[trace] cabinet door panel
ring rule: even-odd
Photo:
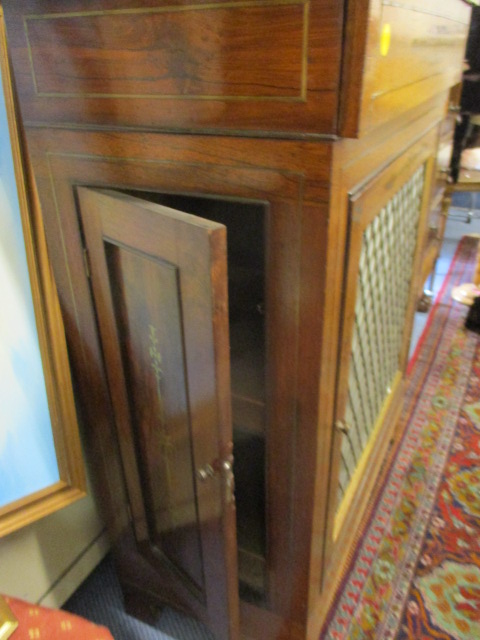
[[[432,131],[349,197],[349,229],[340,354],[340,369],[337,388],[335,433],[333,446],[332,481],[330,490],[329,535],[328,544],[341,551],[361,517],[380,471],[391,441],[395,434],[395,426],[400,408],[419,268],[420,250],[424,236],[433,169],[432,144],[436,131]]]
[[[116,192],[79,188],[80,213],[89,257],[93,292],[114,415],[139,549],[155,568],[168,576],[169,601],[200,616],[222,638],[234,638],[238,604],[235,590],[228,587],[236,583],[234,509],[230,468],[231,438],[226,277],[226,239],[224,226]]]
[[[96,380],[95,375],[100,369],[102,383],[106,374],[97,344],[98,327],[95,321],[89,282],[84,278],[77,185],[89,185],[98,189],[127,190],[133,196],[209,218],[212,212],[211,202],[224,207],[229,231],[229,251],[233,248],[233,236],[245,222],[244,214],[236,207],[235,216],[239,222],[231,229],[232,203],[260,206],[266,209],[264,221],[265,257],[265,330],[266,466],[266,588],[269,609],[285,619],[301,621],[304,614],[309,560],[306,552],[298,562],[297,549],[307,549],[310,528],[308,516],[303,505],[309,503],[313,474],[317,400],[314,385],[301,384],[302,398],[300,402],[296,377],[301,370],[304,381],[309,381],[317,366],[320,341],[303,340],[303,355],[298,355],[300,318],[311,313],[314,334],[322,331],[317,299],[321,292],[318,277],[324,254],[310,238],[324,242],[328,207],[323,203],[304,204],[305,190],[313,202],[322,192],[317,186],[317,169],[311,179],[306,180],[307,167],[317,167],[323,172],[324,163],[315,160],[326,152],[317,145],[250,140],[148,135],[133,133],[70,132],[39,129],[31,132],[43,206],[47,216],[51,251],[55,256],[55,266],[72,355],[80,380]],[[150,571],[133,547],[134,541],[120,525],[114,532],[119,571],[124,590],[147,589],[150,594],[165,593],[167,580]],[[99,418],[104,414],[108,420],[107,471],[118,461],[111,443],[110,410],[106,402],[92,398],[92,382],[82,395],[82,403],[89,412],[88,423],[95,447],[101,433]],[[114,500],[118,512],[123,512],[118,490],[119,482],[113,482],[108,488],[107,502]],[[300,255],[309,280],[307,291],[302,294]],[[140,234],[149,238],[136,223],[123,245]],[[216,153],[206,154],[207,147],[215,139]],[[299,411],[299,401],[306,409]],[[189,204],[179,202],[183,197]]]

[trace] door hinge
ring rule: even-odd
[[[84,247],[83,250],[83,257],[85,273],[88,279],[92,278],[91,277],[90,263],[88,249]]]

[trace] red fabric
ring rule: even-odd
[[[3,596],[20,624],[11,636],[11,640],[113,640],[113,636],[105,627],[101,627],[72,614],[59,610],[55,610],[28,603],[13,597]]]

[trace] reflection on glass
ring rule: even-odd
[[[5,103],[3,93],[0,102],[0,381],[0,507],[47,487],[59,480],[59,473],[55,452],[34,314],[15,179]]]

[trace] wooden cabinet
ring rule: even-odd
[[[48,243],[63,312],[77,392],[127,607],[145,615],[149,605],[171,604],[204,621],[220,639],[311,640],[317,637],[339,573],[395,432],[395,420],[401,401],[408,339],[428,223],[435,155],[449,87],[458,81],[470,9],[462,0],[403,3],[323,0],[200,2],[137,0],[74,0],[4,0],[10,49],[29,152],[40,198]]]

